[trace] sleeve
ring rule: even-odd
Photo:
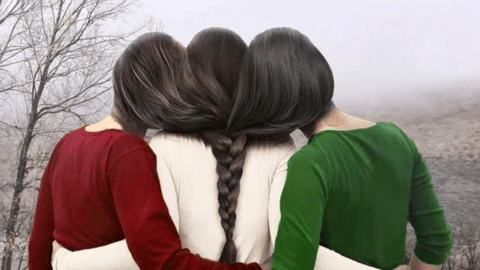
[[[73,252],[63,248],[57,251],[52,261],[53,270],[106,270],[104,269],[113,270],[138,270],[140,269],[134,260],[128,248],[125,239],[105,246],[77,251]]]
[[[285,184],[287,173],[287,167],[288,161],[295,151],[295,147],[294,149],[293,146],[283,153],[283,154],[277,163],[274,170],[272,182],[269,193],[268,212],[268,219],[270,235],[271,243],[271,247],[273,251],[274,243],[277,235],[278,227],[280,221],[280,200],[281,194]]]
[[[313,155],[305,155],[303,150],[294,154],[288,163],[287,178],[282,193],[280,201],[281,218],[275,243],[272,265],[272,269],[313,269],[314,267],[319,247],[322,220],[326,205],[330,185],[324,181],[325,177],[315,161]]]
[[[139,269],[132,256],[128,248],[126,241],[122,240],[105,246],[77,251],[73,252],[69,251],[56,254],[53,263],[53,270],[101,270],[105,269],[112,270],[135,270]],[[149,144],[156,156],[158,177],[159,178],[161,190],[171,218],[178,232],[179,224],[179,215],[176,190],[173,178],[165,162],[164,157],[161,153],[163,137],[154,136],[151,140]]]
[[[225,263],[209,261],[191,253],[188,249],[182,249],[178,234],[168,212],[165,202],[162,195],[156,170],[156,162],[154,154],[148,149],[139,149],[128,153],[118,159],[111,172],[110,179],[112,194],[118,216],[124,232],[128,247],[134,259],[141,269],[261,269],[257,264],[236,264],[230,265]]]
[[[179,218],[178,199],[176,190],[176,186],[171,171],[167,165],[166,160],[171,153],[167,152],[163,153],[162,150],[166,148],[163,145],[165,141],[162,136],[157,136],[152,138],[149,145],[155,154],[157,159],[157,171],[160,182],[161,189],[164,199],[173,222],[178,232],[180,219]]]
[[[409,214],[409,220],[415,231],[417,242],[414,252],[417,257],[422,261],[429,264],[438,265],[444,263],[447,258],[453,243],[453,239],[451,234],[451,230],[446,220],[443,209],[436,195],[429,171],[425,162],[412,142],[415,156],[412,181]]]
[[[54,224],[53,201],[51,183],[51,174],[54,164],[58,146],[61,143],[58,143],[54,150],[42,176],[33,224],[32,230],[28,246],[28,252],[29,256],[28,259],[29,269],[33,270],[38,269],[46,270],[51,269],[52,243],[54,240],[53,234],[54,230]]]

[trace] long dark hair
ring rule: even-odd
[[[219,213],[226,238],[226,242],[223,248],[220,260],[226,262],[235,263],[237,251],[232,237],[236,219],[236,208],[240,187],[239,185],[246,153],[245,148],[247,141],[246,135],[232,137],[225,130],[232,105],[232,97],[236,88],[242,59],[247,47],[244,41],[237,34],[230,30],[221,28],[209,28],[198,33],[192,40],[187,48],[192,71],[197,82],[199,91],[192,94],[192,102],[194,101],[198,109],[210,118],[204,120],[204,129],[199,133],[204,142],[212,146],[212,151],[217,161],[217,166],[216,170],[218,175],[217,185],[218,191]]]
[[[112,116],[122,125],[123,129],[130,132],[141,133],[142,129],[151,128],[158,129],[162,128],[168,130],[173,129],[177,131],[190,131],[195,130],[197,126],[201,126],[204,118],[193,105],[185,100],[183,93],[187,93],[196,88],[195,82],[188,63],[188,56],[184,47],[170,36],[164,33],[153,32],[142,35],[133,41],[124,51],[114,65],[113,72],[114,106]]]
[[[228,121],[227,130],[233,136],[245,134],[261,137],[274,137],[285,136],[298,128],[311,132],[316,121],[324,115],[333,104],[332,100],[334,88],[334,81],[332,72],[329,65],[324,57],[305,35],[296,30],[288,28],[273,28],[257,35],[252,41],[245,55],[234,105]]]

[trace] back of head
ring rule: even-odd
[[[237,200],[240,188],[239,184],[242,174],[245,155],[246,136],[232,137],[225,133],[225,129],[232,105],[232,97],[236,88],[243,56],[247,47],[244,41],[237,34],[230,30],[221,28],[209,28],[198,33],[187,47],[191,67],[198,86],[197,91],[191,95],[191,99],[204,115],[210,116],[210,122],[204,126],[200,134],[203,140],[212,146],[212,151],[217,161],[217,166],[216,170],[218,175],[217,185],[218,191],[219,213],[226,240],[220,259],[222,261],[232,263],[236,262],[236,247],[233,241],[233,232],[235,224]]]
[[[327,62],[323,56],[307,37],[298,31],[288,28],[273,28],[257,35],[252,41],[245,55],[234,105],[228,121],[228,132],[233,135],[246,134],[261,137],[279,137],[286,136],[296,129],[311,125],[323,115],[331,103],[334,86],[333,74]]]
[[[232,104],[232,97],[237,85],[241,65],[243,56],[247,48],[246,44],[239,35],[229,29],[213,27],[203,30],[196,34],[187,47],[190,65],[194,76],[198,84],[197,92],[192,94],[197,107],[213,115],[212,120],[217,123],[213,123],[212,127],[218,129],[225,129],[228,117]]]
[[[190,124],[197,114],[193,106],[186,102],[182,94],[195,87],[193,77],[189,68],[187,54],[183,46],[165,33],[152,32],[142,35],[132,42],[124,51],[115,64],[113,71],[114,105],[113,115],[126,131],[134,131],[141,126],[148,128],[159,128],[179,130],[190,130],[194,128]]]

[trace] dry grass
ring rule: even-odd
[[[454,244],[447,260],[443,265],[442,270],[480,270],[480,220],[466,222],[464,227],[456,230],[452,232],[454,240]],[[413,252],[415,245],[415,236],[410,231],[407,238],[407,253],[405,262],[407,264]]]

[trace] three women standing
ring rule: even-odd
[[[299,127],[308,135],[321,131],[288,163],[288,178],[282,197],[282,219],[276,244],[273,268],[278,269],[310,269],[314,267],[320,243],[359,262],[383,269],[391,269],[403,262],[406,223],[409,219],[420,234],[430,235],[420,240],[416,253],[419,259],[428,263],[442,263],[451,245],[449,230],[432,188],[427,169],[413,144],[399,128],[389,123],[375,123],[346,115],[333,105],[333,75],[325,59],[306,37],[294,30],[282,28],[266,31],[255,38],[246,52],[236,93],[237,75],[245,46],[238,36],[228,31],[210,30],[199,33],[188,47],[190,59],[197,86],[178,93],[193,105],[192,119],[181,113],[177,120],[163,124],[168,131],[195,132],[199,135],[160,134],[152,139],[151,146],[155,152],[162,191],[176,227],[185,246],[204,256],[229,262],[242,261],[267,262],[271,253],[270,242],[275,238],[279,216],[278,203],[286,172],[286,163],[293,151],[293,144],[288,138],[288,134]],[[431,242],[442,242],[442,247],[432,252]],[[402,214],[392,215],[391,209],[396,209]],[[427,193],[426,201],[418,199]],[[354,267],[364,267],[357,262]],[[164,111],[159,105],[155,110]],[[326,133],[325,129],[337,129]],[[442,235],[434,234],[440,230]]]

